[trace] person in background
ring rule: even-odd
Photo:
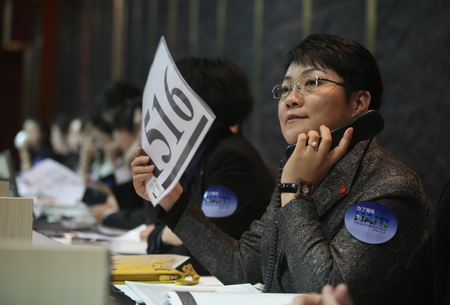
[[[96,218],[98,222],[106,226],[128,230],[133,229],[146,222],[146,216],[147,212],[144,201],[134,190],[132,181],[131,162],[134,156],[134,152],[140,141],[140,113],[142,105],[142,100],[140,97],[134,99],[131,103],[121,105],[117,110],[113,122],[113,140],[117,145],[122,156],[122,163],[117,167],[109,178],[110,194],[115,199],[109,198],[106,202],[93,205],[90,205],[90,210]]]
[[[114,117],[118,109],[123,105],[132,103],[134,98],[142,96],[142,90],[138,87],[130,82],[122,80],[118,80],[109,83],[104,86],[97,95],[94,102],[94,107],[92,111],[97,116],[109,124],[113,124]]]
[[[225,284],[246,283],[264,283],[264,292],[295,293],[319,292],[326,283],[334,285],[345,281],[352,292],[376,285],[396,266],[406,264],[412,253],[428,236],[431,230],[431,218],[430,205],[419,177],[408,167],[379,145],[375,137],[350,145],[354,130],[348,127],[335,148],[331,149],[332,137],[331,130],[350,122],[354,118],[371,110],[377,111],[380,107],[383,88],[381,76],[375,59],[366,48],[352,40],[329,34],[314,34],[305,38],[287,53],[284,79],[271,91],[278,103],[278,116],[282,133],[288,144],[297,144],[291,156],[283,165],[271,203],[262,217],[252,223],[251,228],[238,239],[225,234],[206,217],[181,183],[158,202],[162,208],[159,217],[169,227],[205,268]],[[155,165],[147,165],[152,156],[142,156],[137,148],[132,166],[135,191],[149,201],[145,188],[145,180],[152,177]],[[247,189],[247,193],[262,192],[261,188]],[[243,91],[230,90],[234,93]]]
[[[134,100],[141,98],[142,90],[128,81],[118,80],[106,84],[99,92],[94,101],[94,105],[83,123],[83,139],[81,148],[79,174],[84,177],[88,189],[83,198],[86,204],[88,204],[92,213],[100,224],[123,229],[132,229],[143,221],[140,220],[145,218],[145,214],[135,210],[142,207],[142,199],[131,192],[122,190],[127,179],[131,188],[131,173],[129,165],[131,161],[125,159],[127,153],[124,147],[132,144],[116,138],[114,132],[120,130],[134,139],[139,137],[134,126],[125,128],[125,117],[129,109],[139,108]],[[116,126],[119,119],[121,121],[120,126]]]
[[[180,180],[180,182],[193,203],[206,217],[226,234],[235,238],[239,238],[243,232],[248,229],[252,221],[259,218],[264,212],[269,202],[275,183],[260,155],[236,126],[240,126],[252,111],[253,99],[246,75],[235,63],[229,60],[220,58],[199,58],[189,57],[177,61],[176,66],[187,83],[208,105],[216,116],[215,120]],[[192,263],[195,270],[201,275],[210,274],[191,254],[178,238],[167,226],[161,223],[149,226],[142,235],[148,242],[148,254],[173,253],[190,256],[188,263]],[[159,207],[154,210],[159,211]]]
[[[80,125],[77,119],[72,120],[67,116],[63,114],[59,114],[56,118],[51,126],[50,133],[50,141],[53,149],[57,155],[57,160],[64,165],[73,170],[76,171],[78,167],[79,157],[79,139]]]
[[[122,154],[120,150],[119,145],[114,139],[113,130],[113,124],[105,121],[100,117],[93,114],[91,118],[92,125],[90,133],[95,144],[97,151],[93,151],[96,163],[91,169],[89,175],[91,179],[100,180],[111,186],[113,182],[109,179],[116,169],[120,167],[123,163]]]
[[[138,97],[135,97],[131,103],[120,106],[116,112],[113,124],[113,139],[116,141],[123,156],[122,167],[127,172],[129,180],[132,181],[131,168],[131,163],[134,158],[134,152],[140,143],[141,127],[142,96]]]
[[[100,160],[100,151],[97,146],[96,142],[93,135],[93,123],[90,114],[87,114],[80,118],[80,127],[79,140],[80,144],[79,151],[79,165],[77,171],[78,174],[87,181],[89,180],[89,177],[94,170],[93,169],[99,158]]]
[[[104,181],[110,178],[113,173],[123,162],[123,156],[120,150],[119,144],[113,138],[114,122],[115,116],[119,108],[133,103],[133,99],[141,97],[142,93],[141,89],[129,82],[121,80],[117,81],[111,82],[104,86],[97,95],[95,99],[94,104],[89,114],[88,119],[89,124],[85,127],[89,129],[90,140],[86,138],[85,149],[82,150],[85,155],[82,156],[83,162],[83,172],[91,178],[97,180],[102,180],[111,186],[112,181]],[[91,168],[87,169],[89,163]]]
[[[307,294],[299,296],[294,300],[294,305],[400,305],[404,304],[413,305],[450,305],[450,280],[449,276],[450,266],[448,259],[450,253],[448,245],[450,241],[450,229],[448,219],[450,212],[450,179],[443,190],[436,208],[434,231],[424,244],[414,252],[411,262],[405,267],[399,266],[390,273],[387,279],[375,286],[363,291],[357,291],[350,295],[347,285],[341,283],[334,288],[330,285],[323,286],[322,294]]]
[[[17,135],[15,139],[15,146],[19,152],[20,162],[20,170],[23,171],[29,169],[43,159],[50,158],[57,160],[57,155],[53,149],[50,140],[50,131],[48,126],[41,118],[30,117],[24,121],[22,129]]]
[[[67,143],[69,154],[73,156],[69,158],[69,163],[72,164],[72,168],[77,171],[79,170],[79,162],[81,146],[82,146],[83,132],[82,134],[83,121],[81,117],[76,117],[71,120],[67,134]]]

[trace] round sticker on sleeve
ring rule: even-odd
[[[380,244],[388,241],[395,235],[398,226],[397,219],[390,209],[379,203],[375,202],[362,202],[353,206],[346,212],[345,219],[345,225],[350,234],[360,241],[372,244]]]
[[[236,211],[238,202],[236,195],[232,191],[225,187],[221,186],[214,186],[207,189],[204,193],[202,203],[202,209],[206,216],[212,218],[226,217],[232,215]]]

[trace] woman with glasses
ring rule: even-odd
[[[347,283],[350,290],[358,290],[372,285],[385,278],[390,270],[398,264],[406,264],[413,249],[419,246],[429,234],[431,222],[430,207],[420,180],[414,172],[378,145],[374,137],[350,145],[355,130],[348,127],[336,147],[330,150],[333,136],[330,131],[353,120],[357,116],[380,107],[383,85],[376,61],[367,49],[351,40],[328,34],[309,35],[288,53],[283,81],[273,88],[273,94],[278,103],[278,114],[281,130],[287,142],[296,146],[280,173],[278,184],[266,213],[238,240],[228,237],[215,227],[189,199],[180,185],[159,202],[165,212],[159,216],[184,243],[195,257],[215,276],[225,284],[249,282],[263,283],[265,292],[319,292],[324,284]],[[143,165],[149,160],[137,152],[136,159],[132,162],[135,189],[142,196],[146,197],[143,187],[144,180],[152,175],[153,167]],[[261,190],[247,190],[254,193]]]

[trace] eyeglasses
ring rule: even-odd
[[[293,83],[288,83],[290,84],[284,83],[278,84],[273,87],[272,91],[274,99],[279,99],[288,95],[292,91],[294,87],[301,95],[305,95],[310,93],[314,91],[318,87],[321,82],[330,82],[344,87],[345,85],[341,83],[331,80],[319,77],[316,75],[310,75],[297,80]]]

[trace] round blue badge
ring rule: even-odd
[[[362,202],[351,207],[347,212],[345,216],[345,225],[350,234],[360,241],[372,244],[380,244],[386,242],[392,238],[396,233],[398,225],[395,215],[385,206],[377,202]]]
[[[214,186],[207,189],[204,193],[202,203],[202,209],[206,216],[211,218],[215,218],[226,217],[232,215],[236,211],[238,202],[236,195],[232,191],[225,187],[221,186]]]

